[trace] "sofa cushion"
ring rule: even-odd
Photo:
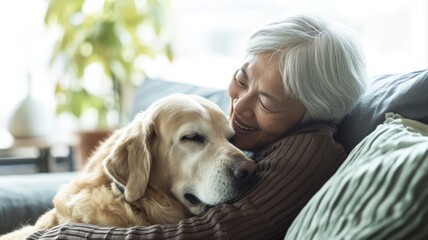
[[[370,80],[371,84],[367,92],[359,101],[351,114],[344,119],[338,126],[338,141],[341,142],[345,149],[349,152],[365,137],[373,131],[377,126],[383,122],[385,113],[390,112],[395,112],[407,118],[413,119],[428,124],[428,70],[424,70],[401,74],[396,74],[382,75],[374,77]]]
[[[142,110],[146,109],[155,101],[167,96],[175,93],[179,93],[195,95],[201,96],[216,103],[228,116],[230,104],[230,99],[225,89],[218,89],[199,86],[185,83],[168,81],[160,79],[146,79],[142,84],[137,90],[134,97],[133,107],[130,115],[130,119],[133,119],[136,114]]]
[[[343,164],[333,176],[314,196],[299,214],[289,229],[285,239],[428,239],[428,229],[425,225],[428,221],[428,126],[419,122],[403,118],[396,114],[388,113],[385,122],[380,125],[353,150]]]
[[[66,172],[62,173],[46,173],[26,175],[20,175],[0,176],[0,235],[9,232],[14,229],[26,224],[34,224],[40,215],[53,207],[52,200],[60,186],[70,181],[78,173],[74,172]]]

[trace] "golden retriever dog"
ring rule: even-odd
[[[34,226],[28,226],[3,236],[4,239],[22,239],[39,229],[50,228],[65,222],[87,223],[105,226],[125,227],[158,224],[175,223],[184,218],[202,213],[210,206],[230,201],[241,195],[252,181],[256,166],[245,154],[229,142],[234,134],[225,115],[217,105],[201,97],[188,95],[175,94],[155,102],[146,111],[139,113],[131,123],[114,133],[98,147],[82,171],[69,184],[62,186],[52,201],[55,207],[40,217]]]

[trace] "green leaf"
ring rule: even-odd
[[[59,78],[56,87],[55,92],[59,99],[57,111],[62,112],[67,111],[79,118],[88,109],[96,109],[100,118],[99,126],[105,125],[108,112],[112,110],[119,110],[119,115],[124,116],[120,111],[125,108],[120,105],[122,97],[120,93],[123,84],[132,84],[131,76],[137,72],[143,75],[146,70],[136,66],[134,61],[140,56],[147,56],[153,59],[160,55],[165,55],[171,62],[174,58],[170,40],[164,38],[166,16],[170,1],[166,0],[148,0],[144,1],[132,0],[104,0],[101,10],[88,13],[83,11],[86,0],[49,0],[44,20],[47,27],[59,27],[60,33],[55,42],[50,61],[51,66],[59,62],[64,66],[64,77]],[[97,63],[101,65],[106,76],[110,79],[112,87],[109,97],[92,95],[83,88],[84,82],[92,79],[85,78],[85,69],[92,63]],[[152,43],[141,41],[139,30],[142,25],[147,26],[156,34],[157,39]],[[92,46],[91,51],[81,51],[86,46]],[[112,95],[117,103],[112,104]],[[71,83],[65,82],[71,80]]]

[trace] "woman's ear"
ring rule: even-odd
[[[120,131],[117,135],[112,148],[106,159],[104,159],[103,164],[107,173],[116,181],[124,186],[125,186],[125,199],[130,202],[132,202],[140,198],[144,195],[148,183],[152,157],[149,142],[153,140],[154,130],[153,123],[150,121],[142,122],[144,113],[140,113],[134,120],[134,121]]]

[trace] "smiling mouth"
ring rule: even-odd
[[[235,124],[241,131],[250,132],[254,132],[258,130],[259,129],[249,127],[242,124],[237,121],[236,118],[233,120]]]

